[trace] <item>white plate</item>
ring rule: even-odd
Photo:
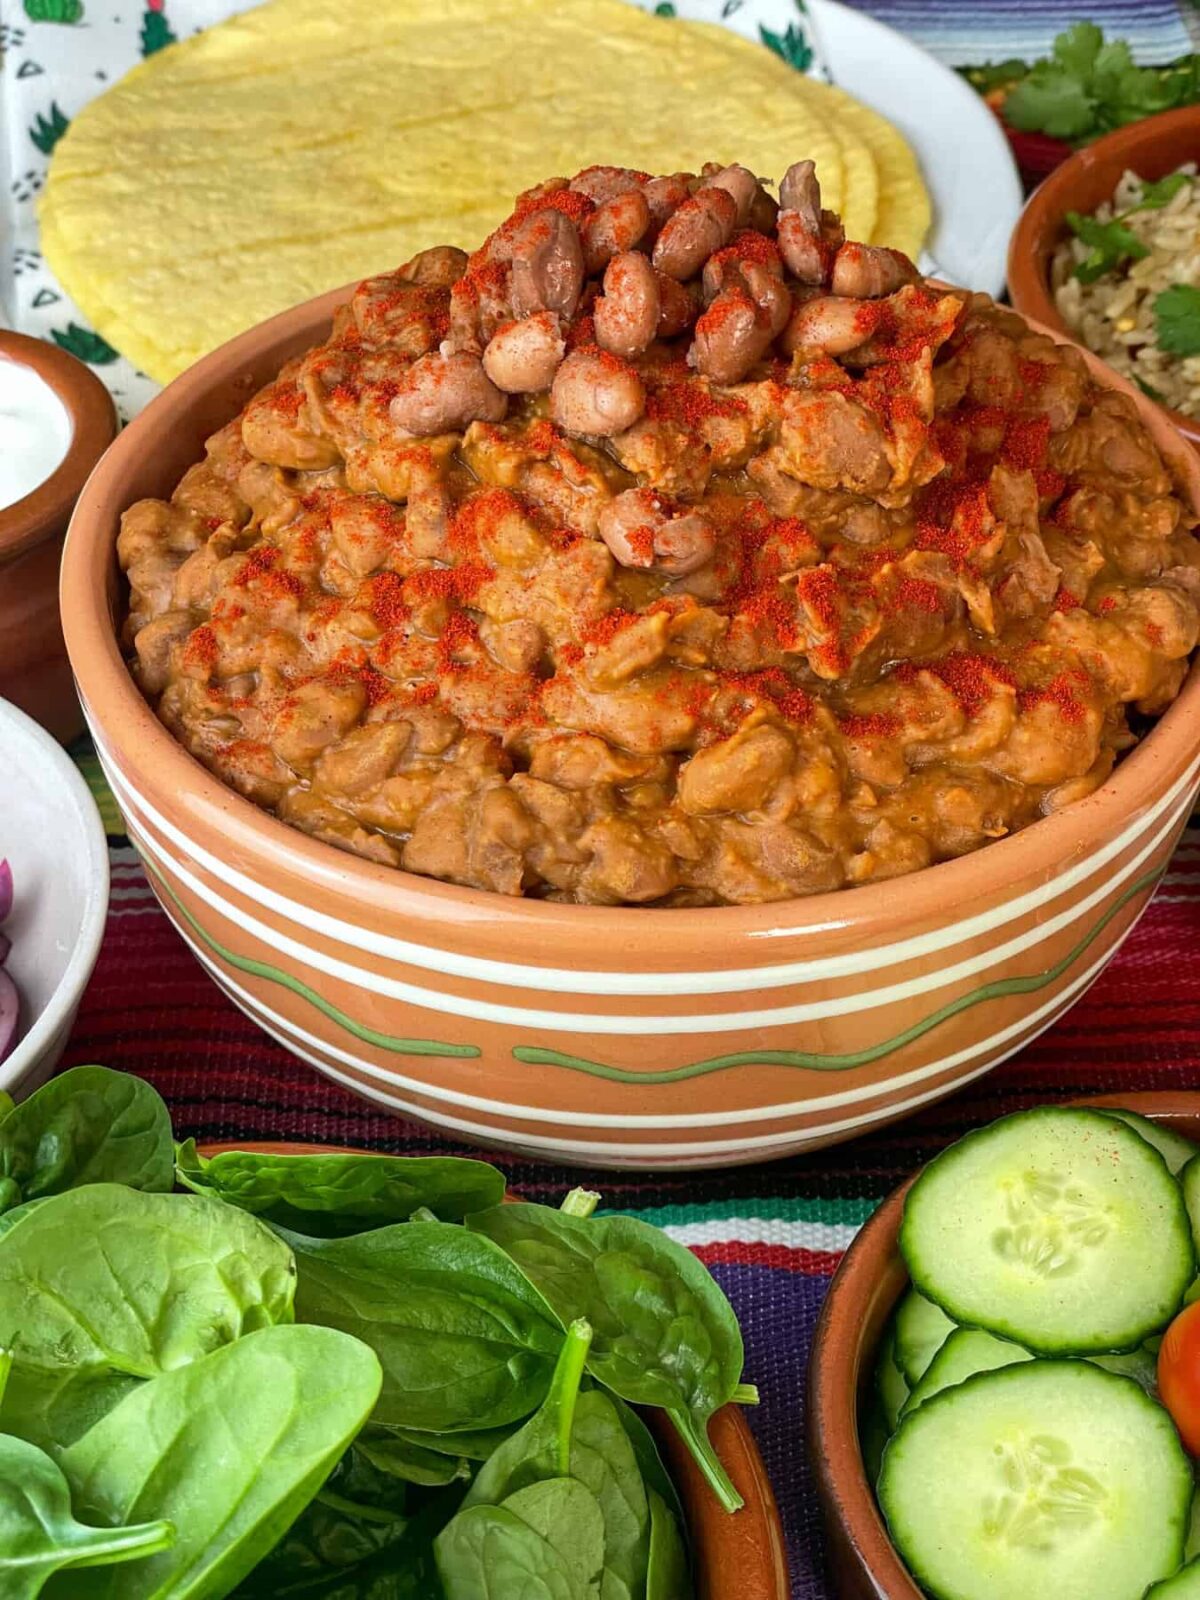
[[[904,134],[916,152],[933,199],[934,221],[922,266],[953,283],[999,296],[1004,289],[1009,239],[1025,201],[1012,151],[996,116],[966,81],[902,34],[834,0],[806,0],[819,46],[835,83],[889,119]]]
[[[15,1094],[31,1091],[51,1072],[64,1047],[82,995],[96,961],[104,929],[109,897],[109,861],[103,824],[86,783],[72,761],[51,736],[10,703],[0,699],[0,856],[10,859],[14,881],[14,910],[3,931],[13,939],[7,966],[21,994],[21,1034],[13,1052],[0,1066],[0,1088]]]
[[[826,78],[886,117],[906,136],[918,158],[933,201],[934,223],[921,263],[923,269],[958,284],[999,296],[1004,288],[1008,241],[1023,205],[1022,187],[1009,144],[993,112],[964,80],[904,35],[835,0],[675,0],[671,10],[680,17],[719,24],[764,45],[768,33],[778,42],[778,52],[815,77]],[[632,0],[647,10],[665,10],[656,0]]]

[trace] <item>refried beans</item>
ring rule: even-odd
[[[1130,400],[1093,382],[1081,358],[983,296],[930,284],[898,253],[848,242],[821,201],[810,162],[796,163],[773,196],[740,166],[662,177],[601,166],[538,186],[475,255],[439,248],[358,287],[324,343],[293,362],[217,435],[171,495],[127,510],[117,548],[131,588],[127,635],[138,680],[166,726],[221,780],[298,829],[379,863],[494,892],[597,904],[709,905],[771,901],[894,877],[982,847],[1095,790],[1148,719],[1176,697],[1197,640],[1200,556],[1191,513]]]

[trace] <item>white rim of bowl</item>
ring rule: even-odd
[[[18,731],[34,741],[72,799],[87,856],[88,886],[78,935],[65,970],[48,1002],[0,1066],[0,1091],[16,1087],[79,1002],[96,963],[105,930],[110,894],[110,872],[107,837],[99,810],[87,784],[73,760],[56,740],[28,715],[9,702],[0,699],[0,725],[10,719]]]

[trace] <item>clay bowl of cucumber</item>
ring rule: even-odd
[[[165,1103],[144,1080],[90,1065],[60,1074],[18,1105],[0,1096],[0,1595],[18,1600],[317,1600],[533,1600],[787,1600],[787,1574],[777,1508],[744,1414],[758,1393],[742,1376],[742,1339],[731,1305],[701,1262],[656,1227],[596,1210],[599,1195],[576,1188],[556,1208],[513,1200],[498,1169],[473,1158],[389,1156],[323,1146],[176,1144]]]
[[[809,1445],[827,1530],[837,1600],[1200,1600],[1200,1524],[1194,1459],[1200,1444],[1200,1093],[1137,1093],[1016,1113],[974,1131],[948,1148],[884,1203],[855,1239],[831,1285],[817,1330],[809,1374]]]

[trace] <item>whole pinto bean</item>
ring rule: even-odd
[[[636,188],[616,196],[600,205],[584,223],[582,234],[585,270],[588,276],[601,272],[610,260],[623,252],[632,250],[644,236],[650,225],[650,210],[644,195]]]
[[[551,311],[570,321],[578,305],[584,279],[583,251],[577,226],[560,211],[548,209],[533,213],[517,231],[512,259],[511,294],[513,310],[518,318],[542,311]]]
[[[782,209],[777,218],[777,239],[784,262],[801,283],[814,286],[828,286],[835,257],[844,240],[844,233],[838,220],[832,213],[822,211],[818,225],[813,227],[802,212],[792,209]]]
[[[520,320],[503,324],[492,337],[484,350],[482,359],[485,373],[498,388],[508,393],[536,393],[549,389],[565,350],[565,341],[559,319],[553,312],[543,311]]]
[[[689,363],[715,383],[727,385],[739,383],[765,355],[773,339],[771,325],[745,287],[739,284],[730,284],[721,291],[697,322],[688,358]]]
[[[919,273],[909,258],[899,251],[856,243],[843,243],[838,250],[832,264],[831,287],[835,295],[863,298],[878,298],[891,294],[903,286],[918,281]]]
[[[650,209],[652,232],[656,235],[674,212],[690,198],[692,175],[686,172],[651,179],[641,187]]]
[[[502,421],[507,409],[507,398],[489,379],[479,358],[467,351],[448,355],[434,354],[424,356],[411,365],[400,380],[389,410],[391,420],[412,436],[425,437],[463,429],[473,420]]]
[[[553,420],[568,433],[604,437],[610,437],[625,431],[639,419],[645,409],[645,391],[637,372],[610,353],[583,349],[571,353],[560,365],[551,390],[551,412]]]
[[[706,304],[712,300],[730,277],[736,279],[744,267],[752,262],[782,281],[784,274],[783,260],[778,251],[769,240],[755,239],[752,244],[746,234],[738,233],[729,245],[708,259],[702,272],[702,295]]]
[[[466,252],[459,248],[451,246],[438,246],[421,251],[398,269],[398,276],[423,287],[442,288],[450,287],[462,278],[467,269],[469,258]]]
[[[792,313],[792,295],[782,278],[768,264],[752,261],[741,263],[739,277],[769,326],[771,339],[776,338],[788,324]]]
[[[625,490],[605,505],[600,514],[598,527],[601,538],[621,565],[631,568],[656,568],[673,577],[683,577],[705,565],[715,552],[716,538],[712,524],[701,513],[683,511],[651,488]]]
[[[699,272],[707,258],[726,244],[731,236],[735,225],[737,210],[732,196],[722,187],[701,188],[674,211],[663,226],[654,245],[652,260],[658,270],[680,281],[687,280]]]
[[[797,212],[811,230],[818,230],[821,220],[821,194],[813,160],[804,160],[790,165],[780,185],[779,202],[781,209]]]
[[[602,348],[620,357],[629,358],[642,353],[654,339],[658,331],[661,307],[658,276],[646,256],[631,250],[618,255],[608,264],[603,281],[603,295],[594,303],[593,314],[596,338]]]
[[[511,297],[511,267],[509,263],[496,261],[482,266],[454,284],[450,291],[449,324],[450,339],[455,348],[479,353],[501,325],[513,317]]]
[[[872,328],[871,321],[862,315],[864,305],[857,299],[819,294],[797,305],[781,338],[781,346],[789,355],[800,349],[835,357],[855,350],[871,337]]]
[[[579,172],[570,180],[569,189],[584,194],[599,207],[617,196],[641,188],[642,176],[631,169],[615,166],[595,165]]]
[[[655,270],[655,279],[659,294],[660,311],[657,333],[660,338],[669,338],[677,336],[692,326],[701,310],[699,299],[693,288]]]
[[[759,184],[756,176],[743,166],[733,164],[723,168],[707,179],[702,188],[721,188],[730,194],[736,205],[735,227],[741,228],[747,225],[754,202],[759,192]]]

